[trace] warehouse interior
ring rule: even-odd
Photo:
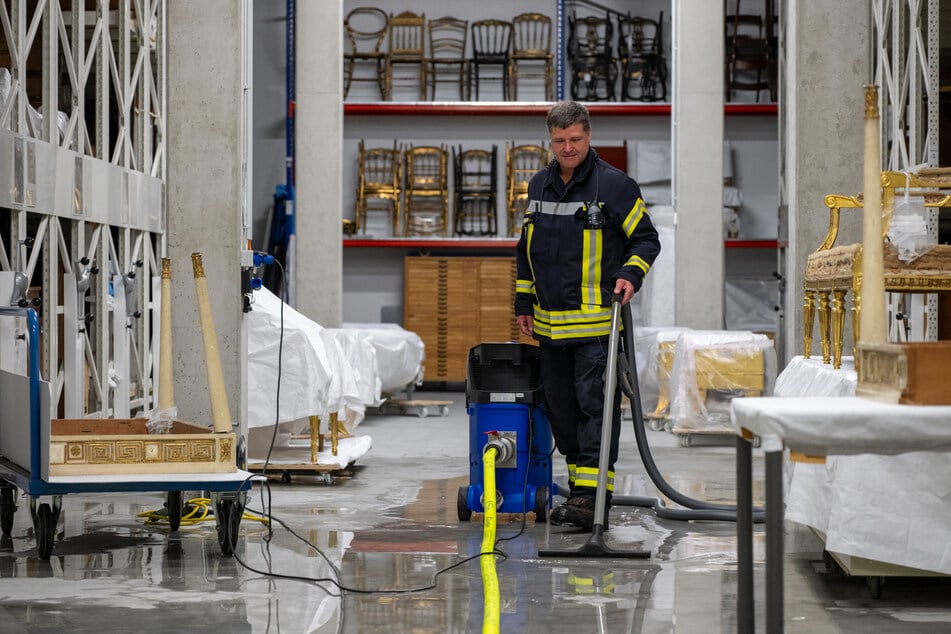
[[[0,421],[0,632],[116,631],[359,632],[585,631],[610,632],[933,632],[951,629],[948,394],[941,381],[951,330],[951,259],[946,250],[951,191],[945,111],[951,9],[939,0],[723,0],[528,0],[515,7],[501,2],[230,0],[5,0],[0,15],[0,299]],[[622,364],[605,372],[625,390],[609,524],[588,530],[548,522],[573,477],[539,420],[536,342],[520,331],[513,311],[518,243],[529,178],[553,157],[545,115],[560,100],[579,100],[591,114],[591,147],[637,182],[663,249],[624,317]],[[367,186],[375,169],[383,169],[393,188]]]

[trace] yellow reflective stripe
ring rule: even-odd
[[[567,310],[549,311],[539,307],[535,308],[536,317],[552,323],[561,322],[585,322],[589,323],[604,319],[610,320],[611,316],[611,308],[599,307],[595,310]]]
[[[634,266],[642,270],[646,276],[651,266],[644,260],[640,257],[635,255],[630,258],[625,262],[624,266]]]
[[[516,279],[516,293],[533,293],[533,282],[530,280],[526,280]]]
[[[600,292],[601,276],[602,234],[600,230],[586,230],[584,232],[583,247],[581,291],[582,305],[599,306],[601,302]]]
[[[534,223],[528,223],[526,229],[526,256],[528,263],[530,272],[533,280],[536,279],[531,257],[531,247],[534,230]]]
[[[570,323],[566,324],[558,323],[553,324],[536,313],[533,322],[535,331],[552,339],[565,339],[589,337],[606,336],[610,334],[610,320],[600,320],[588,323]]]
[[[576,472],[576,464],[571,464],[567,464],[569,482],[573,482],[575,478]]]
[[[578,577],[573,575],[569,575],[568,582],[571,584],[578,586],[594,586],[594,580],[590,578]]]
[[[582,467],[578,467],[575,482],[575,486],[597,488],[598,468]],[[614,477],[615,475],[613,471],[608,471],[607,478],[607,491],[614,491]]]
[[[638,198],[635,204],[622,224],[623,229],[627,237],[631,236],[636,228],[646,210],[646,206],[642,198]]]

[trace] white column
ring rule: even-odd
[[[675,265],[676,270],[675,325],[703,329],[722,329],[724,321],[724,265],[722,213],[724,112],[723,103],[724,47],[724,16],[722,3],[705,0],[674,0],[672,16],[673,46],[672,158],[673,162],[673,200],[676,216]]]
[[[352,169],[352,165],[343,166],[342,50],[343,2],[339,0],[330,2],[297,1],[296,6],[296,111],[295,123],[296,241],[291,274],[295,284],[296,309],[325,327],[338,327],[342,320],[342,168]]]

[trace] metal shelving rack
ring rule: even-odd
[[[87,10],[87,0],[12,0],[0,4],[0,49],[9,56],[10,89],[0,109],[0,277],[16,287],[18,268],[30,285],[41,323],[41,373],[51,384],[53,417],[122,417],[153,406],[153,350],[159,259],[165,251],[166,99],[166,6],[164,0],[97,0],[94,10]],[[2,326],[0,333],[0,367],[23,374],[27,368],[21,323]],[[11,301],[27,300],[17,289]]]

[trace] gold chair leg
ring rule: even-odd
[[[339,426],[338,416],[336,412],[330,412],[330,421],[329,425],[331,434],[331,447],[332,455],[336,456],[338,452]]]
[[[311,459],[311,463],[316,464],[317,462],[317,453],[323,450],[323,438],[320,432],[320,420],[319,416],[313,415],[309,417],[310,437]]]
[[[861,301],[861,291],[862,287],[861,280],[861,276],[855,275],[853,279],[853,344],[852,348],[853,352],[853,356],[856,372],[858,369],[857,343],[861,340],[860,325]]]
[[[811,355],[811,348],[813,341],[813,333],[815,314],[815,291],[806,290],[804,295],[803,316],[804,327],[803,342],[803,355],[807,360]]]
[[[832,342],[833,368],[840,369],[841,365],[845,319],[845,312],[844,307],[846,290],[834,290],[832,302]]]
[[[829,291],[821,290],[817,292],[819,297],[818,306],[818,314],[820,327],[820,331],[822,354],[822,362],[826,364],[830,363],[831,359],[830,354],[830,314]]]

